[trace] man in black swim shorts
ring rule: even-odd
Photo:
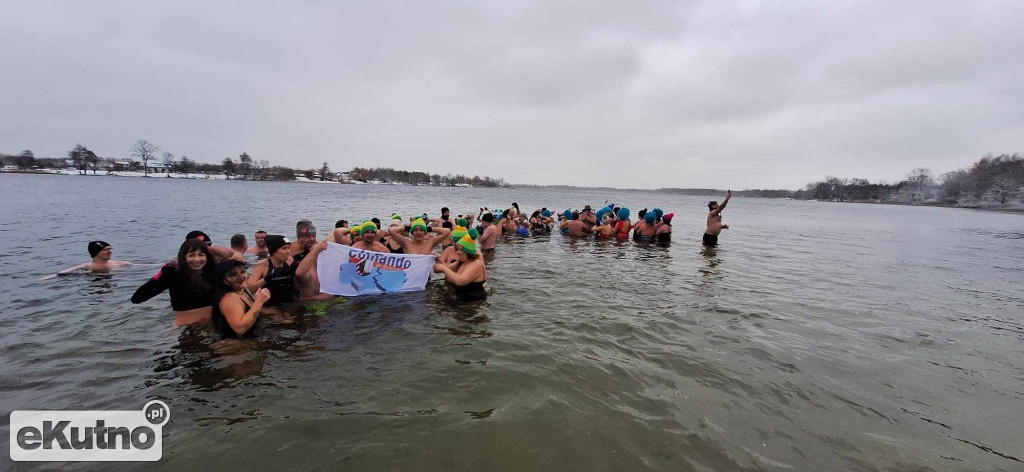
[[[729,229],[728,225],[722,223],[721,212],[726,206],[731,198],[731,190],[728,190],[723,202],[719,205],[716,200],[708,203],[709,213],[707,219],[707,229],[703,236],[703,245],[710,247],[716,246],[718,241],[718,236],[722,229]]]

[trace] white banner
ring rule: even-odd
[[[338,295],[349,296],[423,290],[429,280],[435,259],[435,255],[415,255],[382,253],[362,250],[339,244],[328,242],[326,250],[320,253],[317,262],[317,270],[322,292]]]

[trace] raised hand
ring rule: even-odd
[[[254,298],[256,302],[261,303],[265,303],[270,300],[271,294],[269,290],[265,288],[263,288],[256,293]]]

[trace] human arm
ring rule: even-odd
[[[711,211],[711,215],[713,216],[717,215],[723,211],[726,206],[731,198],[732,194],[731,195],[731,190],[728,190],[726,196],[722,203],[716,209]]]
[[[208,248],[211,254],[215,256],[218,260],[233,259],[238,260],[244,262],[244,260],[241,256],[237,256],[231,248],[223,246],[215,245],[209,245]]]
[[[254,302],[247,311],[243,302],[239,296],[226,296],[221,299],[219,303],[219,307],[225,318],[228,324],[237,335],[241,335],[248,331],[256,321],[263,306],[270,298],[270,294],[269,290],[264,288],[259,290],[254,297]]]
[[[62,275],[67,274],[73,272],[77,270],[80,270],[88,267],[91,263],[84,263],[62,270],[56,274],[58,275]]]
[[[446,280],[458,286],[464,286],[472,282],[480,273],[481,268],[479,264],[471,264],[467,269],[460,273],[441,263],[435,263],[434,271],[444,273]]]
[[[432,247],[436,245],[444,242],[450,235],[452,231],[451,229],[440,227],[435,227],[430,229],[438,234],[431,238],[430,245]]]
[[[397,241],[403,248],[410,242],[410,239],[401,233],[407,229],[403,226],[399,226],[395,225],[397,226],[392,226],[388,229],[388,233],[391,235],[392,239]]]
[[[263,287],[266,282],[264,278],[269,270],[269,259],[263,259],[255,264],[252,272],[250,276],[246,281],[246,287],[250,290],[255,290]]]
[[[176,265],[166,264],[148,281],[138,288],[131,297],[131,302],[134,304],[142,303],[161,293],[169,288],[169,283],[172,278],[177,276],[177,269]]]
[[[308,275],[312,268],[316,266],[316,262],[319,254],[326,249],[327,241],[325,240],[314,245],[311,249],[309,254],[305,257],[304,257],[295,270],[295,278],[304,278]]]

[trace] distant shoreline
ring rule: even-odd
[[[1015,213],[1024,214],[1024,206],[1020,205],[1005,205],[1001,206],[983,205],[956,204],[938,203],[909,203],[885,201],[859,200],[852,200],[843,202],[826,202],[829,203],[851,203],[860,204],[883,205],[909,206],[916,207],[935,207],[964,209],[1011,213]]]
[[[472,188],[503,188],[527,190],[532,189],[597,191],[643,192],[687,196],[718,196],[724,194],[725,190],[703,189],[682,189],[690,192],[671,191],[662,189],[629,189],[606,187],[581,187],[565,185],[517,185],[511,184],[507,187],[468,187]],[[868,200],[851,200],[847,201],[821,201],[825,203],[847,203],[862,204],[952,208],[1020,214],[1024,214],[1024,205],[1005,205],[1001,206],[970,204],[926,203],[909,203],[890,201]],[[167,174],[161,174],[145,176],[134,172],[128,172],[105,174],[79,174],[66,171],[5,170],[0,173],[7,174],[62,175],[67,176],[82,175],[102,177],[133,177],[168,178]],[[398,182],[394,183],[387,183],[352,181],[326,181],[302,179],[292,180],[269,180],[261,182],[288,182],[355,185],[430,186],[434,185],[417,185]],[[233,180],[259,182],[255,180],[241,179],[228,179],[222,174],[208,176],[204,174],[186,176],[182,174],[175,174],[169,178],[183,180]],[[782,199],[811,202],[820,200],[806,200],[783,197],[768,197],[736,195],[739,197],[765,199]]]

